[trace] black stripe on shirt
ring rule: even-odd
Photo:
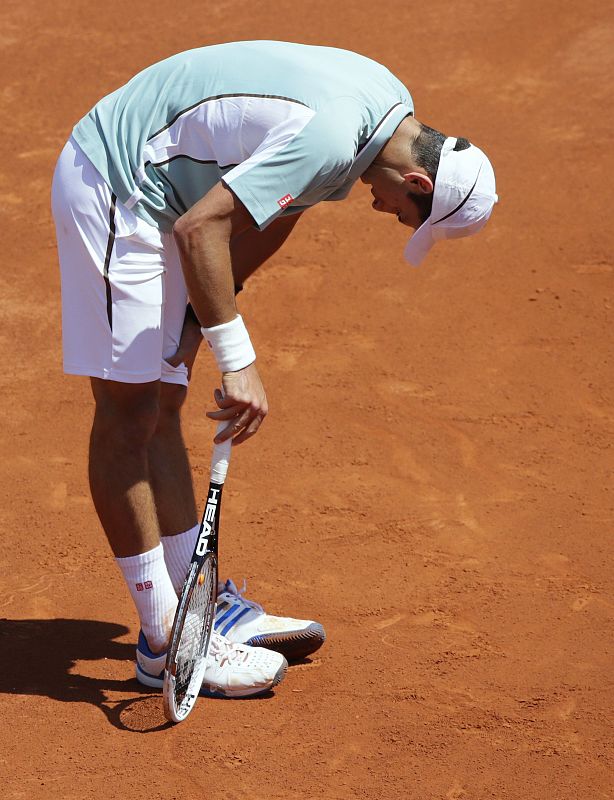
[[[281,100],[294,103],[309,108],[307,104],[293,98],[266,94],[238,93],[230,93],[228,94],[216,95],[201,99],[192,105],[180,111],[164,126],[149,137],[146,141],[150,141],[161,133],[169,128],[183,115],[203,104],[210,101],[231,98],[238,98],[242,97],[251,98],[259,98],[277,100]]]
[[[217,165],[219,169],[235,168],[237,164],[220,165],[215,159],[201,159],[185,154],[177,154],[165,160],[157,162],[153,162],[149,161],[145,162],[144,167],[150,166],[157,167],[166,165],[179,158],[184,158],[196,163],[203,164],[213,164]]]

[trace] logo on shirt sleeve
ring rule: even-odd
[[[281,198],[277,201],[279,206],[282,210],[289,206],[293,202],[295,198],[293,198],[291,194],[287,194]]]

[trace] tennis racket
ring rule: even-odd
[[[172,722],[180,722],[186,718],[194,706],[200,691],[207,662],[209,646],[215,618],[218,578],[218,539],[222,492],[229,464],[231,449],[231,438],[214,447],[211,465],[211,474],[208,494],[198,537],[175,615],[164,673],[163,690],[164,715]],[[230,423],[224,422],[218,426],[218,434]]]

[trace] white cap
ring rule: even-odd
[[[406,261],[415,266],[419,265],[435,242],[445,239],[469,236],[480,230],[486,223],[498,198],[495,189],[495,178],[492,166],[488,158],[478,147],[471,145],[466,149],[455,151],[457,138],[448,136],[443,145],[434,187],[431,215],[414,233],[405,248],[404,254]]]

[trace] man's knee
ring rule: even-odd
[[[154,434],[158,423],[160,412],[160,386],[159,381],[142,384],[130,384],[93,378],[91,381],[96,407],[92,436],[98,438],[104,437],[110,441],[118,440],[128,447],[146,445]]]
[[[163,429],[169,425],[174,426],[180,423],[181,410],[187,395],[187,387],[178,384],[162,383],[161,382],[160,386],[158,429]]]

